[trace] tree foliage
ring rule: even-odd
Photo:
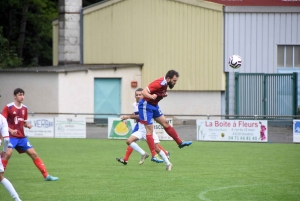
[[[20,67],[35,66],[52,65],[52,20],[56,18],[58,14],[57,10],[58,2],[49,0],[8,0],[0,2],[0,13],[1,11],[0,25],[3,29],[2,41],[1,45],[5,45],[6,49],[1,49],[1,55],[0,62],[3,67]],[[4,59],[9,59],[2,56],[7,54],[10,52],[10,58],[17,59],[13,55],[17,54],[18,62],[4,62]]]
[[[1,15],[0,20],[0,27],[2,27],[0,34],[0,68],[22,67],[41,66],[52,66],[52,21],[58,17],[58,0],[6,0],[4,1],[0,1],[0,11]],[[83,0],[82,6],[85,7],[105,0]]]
[[[16,52],[15,53],[15,48],[11,46],[10,48],[8,45],[8,41],[7,39],[3,37],[2,28],[1,26],[0,28],[0,68],[8,68],[20,66],[22,63],[21,59],[18,58]]]

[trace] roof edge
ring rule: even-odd
[[[226,13],[300,13],[300,11],[299,7],[289,6],[225,6],[224,11]]]

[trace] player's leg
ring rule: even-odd
[[[141,154],[141,159],[139,163],[140,165],[144,163],[145,159],[149,157],[148,153],[145,152],[136,142],[141,139],[142,139],[143,133],[146,131],[143,129],[139,129],[139,130],[133,133],[129,139],[127,139],[126,143],[136,151]]]
[[[149,148],[151,152],[152,158],[153,159],[155,159],[156,152],[155,151],[155,145],[154,140],[152,135],[153,131],[153,109],[156,109],[152,105],[147,103],[148,102],[142,99],[139,103],[138,110],[139,108],[139,118],[141,123],[144,124],[144,125],[146,129],[146,140]]]
[[[10,194],[12,198],[16,201],[21,201],[18,194],[13,186],[9,180],[4,177],[4,168],[1,162],[0,163],[0,182],[4,187]]]
[[[125,154],[124,159],[124,161],[128,162],[129,158],[133,151],[133,148],[129,146],[129,144],[127,142],[127,141],[131,143],[132,141],[136,141],[137,140],[133,138],[133,139],[128,140],[128,138],[126,142],[128,144]],[[132,133],[136,132],[139,128],[138,123],[136,123],[136,124],[132,132]],[[129,139],[131,137],[130,135]]]
[[[156,133],[154,132],[153,131],[153,136],[155,144],[156,150],[156,151],[161,157],[166,164],[166,168],[169,172],[171,170],[172,166],[172,165],[169,160],[165,153],[161,150],[160,150],[159,146],[158,146],[160,142],[158,137]]]
[[[157,144],[157,145],[159,148],[161,150],[166,154],[169,159],[170,157],[170,152],[164,149],[161,145],[162,144]]]
[[[188,146],[192,144],[192,141],[182,141],[174,128],[169,124],[164,115],[160,112],[161,116],[155,115],[157,116],[154,116],[155,121],[156,121],[161,125],[165,128],[164,129],[168,135],[172,137],[177,144],[178,144],[179,148],[184,148],[182,147]]]
[[[33,162],[35,165],[39,170],[42,174],[45,180],[48,181],[54,181],[58,180],[58,177],[54,177],[49,174],[46,168],[46,167],[43,162],[39,157],[37,153],[33,147],[30,143],[27,138],[21,138],[23,139],[19,141],[18,147],[16,147],[16,148],[19,153],[26,152],[29,157],[33,160]]]

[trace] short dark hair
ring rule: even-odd
[[[174,76],[179,77],[179,73],[177,71],[173,70],[169,70],[166,74],[165,78],[171,78],[171,80]]]
[[[135,92],[139,91],[143,91],[143,89],[141,88],[139,88],[135,90]]]
[[[18,95],[16,94],[21,93],[25,94],[24,90],[20,88],[16,88],[14,91],[14,95]]]

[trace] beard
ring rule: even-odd
[[[167,81],[167,85],[168,85],[171,90],[174,86],[171,82],[172,81],[168,82]]]

